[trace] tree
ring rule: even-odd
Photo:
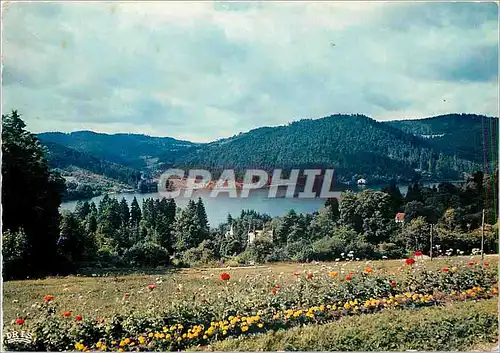
[[[120,200],[120,208],[119,212],[120,212],[121,225],[122,227],[126,227],[129,225],[130,219],[130,212],[127,201],[126,202],[125,198],[122,198],[121,202]]]
[[[193,200],[189,200],[188,204],[181,212],[178,217],[176,221],[175,227],[176,243],[176,249],[181,252],[193,247],[196,247],[202,241],[200,238],[200,233],[201,229],[200,224],[198,217],[198,209],[196,204]]]
[[[60,252],[66,259],[70,265],[83,259],[85,252],[89,253],[94,244],[91,239],[88,238],[85,231],[75,213],[71,212],[63,212],[60,228],[60,236],[58,240],[58,247]]]
[[[430,244],[430,225],[426,221],[424,217],[420,216],[413,219],[408,223],[404,227],[402,233],[405,244],[406,250],[411,251],[425,250],[429,250]]]
[[[325,203],[325,207],[327,208],[329,207],[330,214],[332,218],[333,221],[337,221],[339,218],[340,217],[339,202],[337,198],[328,198],[326,202]]]
[[[2,194],[2,232],[10,231],[16,233],[22,229],[26,237],[27,247],[24,260],[21,265],[31,269],[32,274],[42,274],[55,269],[57,262],[57,242],[59,230],[59,208],[65,188],[64,179],[57,173],[50,170],[46,159],[44,150],[36,137],[26,130],[25,124],[16,110],[7,115],[2,115],[2,177],[3,181]]]
[[[401,211],[404,201],[404,199],[399,188],[397,186],[395,181],[393,179],[389,185],[381,190],[383,192],[387,193],[390,197],[391,208],[393,213],[396,213]]]
[[[209,230],[209,225],[206,212],[205,207],[201,198],[198,198],[197,204],[196,205],[197,209],[197,213],[200,227],[200,229],[203,234],[200,234],[200,238],[204,239],[208,236]]]
[[[130,217],[131,225],[135,227],[137,227],[139,224],[141,220],[142,216],[140,207],[136,198],[135,196],[131,204],[130,211]]]

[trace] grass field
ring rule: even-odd
[[[16,320],[23,317],[23,327],[38,330],[48,322],[40,313],[49,310],[51,319],[57,320],[57,329],[63,330],[74,329],[66,343],[44,341],[44,348],[63,349],[75,349],[74,343],[83,342],[80,350],[95,349],[93,341],[106,340],[105,350],[112,350],[111,341],[129,338],[134,340],[149,332],[166,341],[154,328],[159,325],[159,332],[175,336],[160,328],[174,322],[195,327],[177,342],[152,342],[156,337],[146,336],[143,346],[116,345],[116,350],[156,350],[195,348],[226,350],[322,350],[355,350],[446,349],[444,337],[429,342],[429,335],[433,334],[433,328],[443,326],[457,350],[482,345],[494,345],[497,333],[498,313],[494,299],[478,300],[488,285],[482,283],[496,282],[498,261],[498,256],[487,256],[480,268],[487,267],[484,272],[469,269],[471,261],[481,265],[479,257],[455,257],[430,260],[417,258],[415,264],[408,266],[404,260],[394,260],[296,264],[273,264],[268,266],[221,268],[172,269],[160,274],[147,274],[76,276],[5,282],[3,289],[3,304],[4,326],[8,329],[16,326]],[[196,323],[202,321],[206,327],[217,318],[237,317],[241,313],[243,319],[257,317],[246,329],[239,324],[221,324],[213,327],[213,337],[201,338],[203,332],[197,333]],[[94,337],[97,333],[88,333],[85,325],[95,326],[96,319],[103,328],[103,333],[117,329],[108,322],[129,320],[127,328],[120,328],[123,335],[114,339],[107,337]],[[400,307],[393,307],[392,298],[380,310],[362,309],[362,302],[379,294],[381,298],[392,292]],[[436,298],[422,300],[422,308],[398,298],[415,293],[432,293]],[[325,304],[339,300],[353,308],[342,308],[342,313],[326,316]],[[310,308],[296,316],[298,321],[273,317],[281,310],[283,318],[288,309]],[[465,292],[479,283],[485,288],[469,295]],[[319,340],[319,332],[327,332],[336,339]],[[455,297],[453,288],[459,288],[464,297]],[[377,342],[364,339],[364,335],[379,337]],[[451,329],[449,323],[455,320],[460,330]],[[227,273],[231,280],[221,280],[221,273]],[[59,322],[64,313],[69,313],[66,321]],[[384,336],[394,331],[394,337],[388,340]],[[83,319],[75,322],[77,314]],[[419,330],[407,331],[413,326]],[[444,298],[438,300],[436,293]],[[54,297],[44,301],[45,296]],[[204,317],[210,318],[206,323]]]

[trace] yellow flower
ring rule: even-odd
[[[131,342],[130,338],[126,338],[124,341],[125,344],[129,344]]]
[[[138,340],[140,344],[144,344],[146,342],[146,338],[142,336],[141,335],[138,339]]]
[[[104,352],[107,348],[107,347],[104,343],[101,347],[101,348]]]
[[[149,338],[152,338],[154,335],[151,331],[148,335]]]
[[[246,326],[242,326],[241,328],[242,332],[244,332],[248,331],[248,327]]]
[[[329,273],[329,276],[332,277],[332,278],[337,276],[339,274],[337,272],[333,271]]]
[[[207,335],[203,335],[203,339],[207,339],[209,337]]]
[[[118,352],[123,352],[124,351],[121,347],[120,349],[119,347]]]
[[[111,343],[112,345],[116,345],[117,343],[118,342],[113,340]]]
[[[182,341],[182,339],[183,338],[179,337],[177,339],[178,342]]]
[[[165,327],[163,327],[163,332],[167,332],[169,330]]]
[[[102,342],[101,341],[97,342],[96,347],[96,348],[100,348],[102,346]]]
[[[261,323],[259,323],[258,326],[260,328],[262,328],[264,325]]]
[[[349,309],[351,306],[347,301],[344,305],[345,310],[346,309]]]

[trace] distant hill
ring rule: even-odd
[[[137,170],[115,163],[94,157],[87,153],[78,151],[55,142],[41,141],[42,145],[46,147],[48,152],[47,155],[48,160],[51,167],[63,170],[70,170],[75,167],[79,169],[82,169],[128,185],[131,187],[135,188],[141,177],[141,172]]]
[[[185,156],[182,161],[182,165],[215,169],[233,168],[239,170],[250,168],[262,168],[268,170],[276,168],[335,168],[338,181],[348,181],[355,177],[363,176],[369,180],[413,179],[416,173],[435,179],[460,178],[463,172],[470,173],[479,167],[476,161],[458,157],[459,149],[439,147],[434,141],[414,134],[408,129],[404,130],[395,124],[383,123],[362,115],[335,115],[319,119],[305,119],[291,123],[285,126],[259,128],[239,135],[202,146],[196,151]]]
[[[436,150],[468,160],[483,164],[488,161],[498,161],[498,118],[472,114],[448,114],[429,118],[412,120],[403,120],[387,122],[387,124],[406,132],[414,135],[426,138],[431,146]]]
[[[52,132],[41,133],[37,135],[42,143],[53,142],[73,149],[77,151],[87,153],[97,158],[137,169],[145,169],[148,165],[148,160],[157,158],[167,165],[173,163],[193,147],[198,145],[188,141],[177,140],[169,137],[154,137],[138,134],[107,134],[88,131],[79,131],[70,133]]]
[[[361,177],[367,179],[368,183],[385,182],[392,179],[408,181],[423,178],[434,180],[462,179],[464,174],[485,168],[485,163],[498,161],[498,118],[467,114],[452,114],[423,119],[380,122],[363,115],[342,115],[338,114],[319,119],[303,119],[283,126],[259,128],[227,138],[205,144],[201,144],[164,137],[153,137],[135,134],[105,134],[83,131],[66,134],[55,132],[38,134],[41,142],[47,146],[51,154],[51,165],[62,167],[72,165],[121,181],[134,179],[139,171],[155,174],[171,166],[186,168],[208,168],[215,177],[224,169],[236,169],[240,174],[251,168],[269,170],[280,169],[333,168],[336,172],[336,180],[346,182]]]

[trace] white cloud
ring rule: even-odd
[[[237,3],[183,2],[117,3],[69,3],[12,3],[4,14],[3,53],[3,110],[19,109],[32,131],[89,129],[107,132],[135,132],[169,136],[197,141],[209,141],[260,126],[282,124],[298,118],[319,117],[336,113],[362,113],[381,120],[428,116],[451,112],[469,112],[498,115],[498,68],[498,35],[497,6],[493,3],[429,3],[425,4],[305,2]]]

